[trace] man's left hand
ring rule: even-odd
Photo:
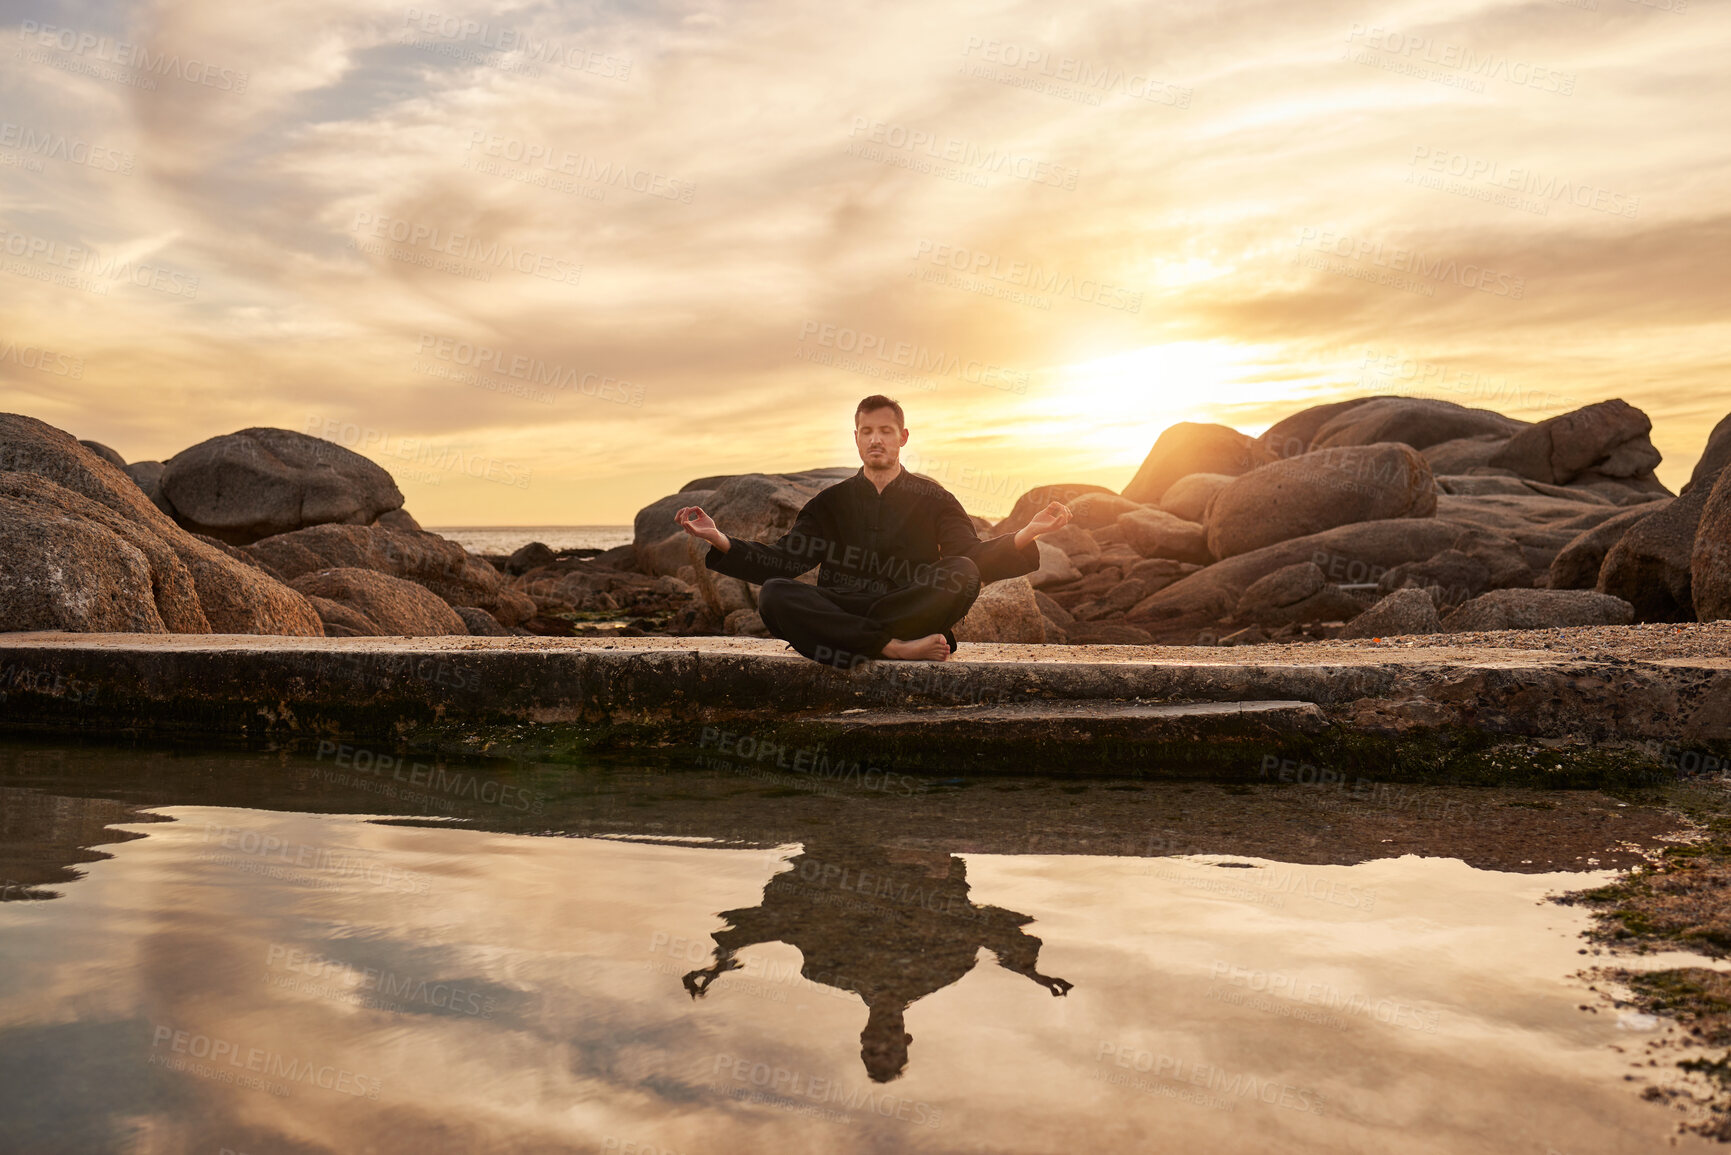
[[[1042,535],[1062,528],[1069,523],[1073,515],[1068,506],[1061,502],[1053,501],[1040,511],[1016,534],[1015,543],[1018,548],[1025,548],[1028,544]]]

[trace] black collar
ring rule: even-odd
[[[886,484],[882,491],[878,491],[875,485],[869,479],[865,477],[863,465],[856,471],[855,478],[874,496],[887,496],[891,489],[900,486],[910,474],[906,467],[898,464],[899,472],[890,482]]]

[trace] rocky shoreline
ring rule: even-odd
[[[981,535],[1013,532],[1050,499],[1071,504],[1073,524],[1040,540],[1037,572],[989,586],[955,633],[962,642],[1098,645],[1216,645],[1706,620],[1731,615],[1731,483],[1719,484],[1731,455],[1731,417],[1715,428],[1688,486],[1674,496],[1656,478],[1650,419],[1622,401],[1605,401],[1535,424],[1439,400],[1368,397],[1302,409],[1255,438],[1224,426],[1183,423],[1165,431],[1121,494],[1093,484],[1049,484],[1028,491],[997,524],[975,518]],[[639,511],[629,546],[558,553],[536,542],[507,557],[482,558],[419,526],[387,471],[338,444],[284,429],[256,428],[206,440],[163,462],[127,462],[114,450],[21,415],[0,415],[0,545],[13,561],[0,591],[0,631],[242,633],[337,637],[456,636],[638,637],[766,636],[751,585],[707,570],[702,545],[673,526],[674,509],[701,504],[729,535],[771,541],[788,530],[803,504],[854,467],[699,478]]]

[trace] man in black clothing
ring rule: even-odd
[[[729,538],[700,507],[685,507],[674,516],[678,525],[711,545],[704,562],[709,570],[761,585],[757,608],[767,628],[809,658],[844,669],[875,658],[945,661],[957,644],[950,628],[965,615],[985,583],[1032,572],[1040,565],[1035,539],[1068,523],[1071,513],[1062,503],[1052,502],[1019,531],[982,541],[956,498],[934,482],[913,476],[901,466],[898,454],[909,438],[900,404],[880,394],[862,399],[855,414],[855,441],[863,464],[860,472],[820,493],[804,506],[791,530],[773,545]],[[819,565],[817,586],[792,580]]]

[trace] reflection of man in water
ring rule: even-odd
[[[963,859],[946,854],[849,843],[810,844],[766,884],[762,902],[756,908],[722,912],[730,927],[715,932],[715,963],[684,976],[684,985],[695,999],[722,973],[741,968],[734,955],[747,946],[779,940],[797,948],[803,956],[802,976],[811,981],[859,994],[868,1006],[868,1020],[861,1036],[861,1059],[874,1082],[888,1082],[903,1073],[912,1036],[905,1032],[904,1011],[909,1004],[960,979],[974,967],[979,947],[990,949],[1000,965],[1045,986],[1055,997],[1066,994],[1073,984],[1038,973],[1036,966],[1041,940],[1022,931],[1032,916],[971,903]]]

